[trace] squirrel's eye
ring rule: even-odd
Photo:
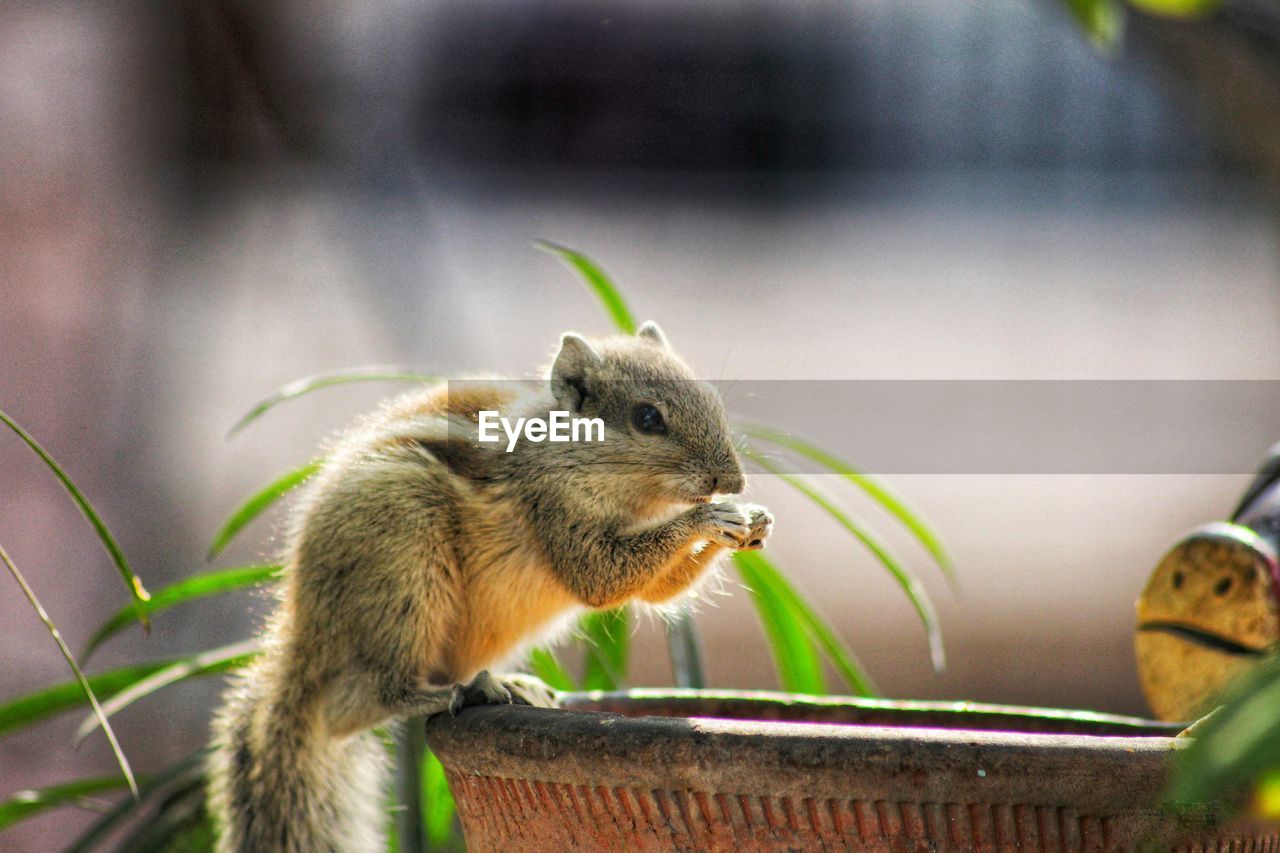
[[[665,422],[661,413],[654,405],[646,403],[640,403],[633,408],[631,421],[636,430],[645,434],[665,434],[667,430]]]

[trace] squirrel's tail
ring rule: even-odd
[[[281,662],[269,650],[231,685],[213,724],[213,750],[209,767],[209,806],[219,833],[218,853],[311,853],[315,851],[372,851],[385,849],[385,785],[388,765],[386,749],[374,733],[366,731],[340,739],[327,735],[318,717],[317,706],[282,677]]]

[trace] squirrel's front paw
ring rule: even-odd
[[[774,519],[767,509],[758,505],[751,504],[740,507],[748,514],[750,521],[750,527],[744,544],[737,550],[758,550],[763,548],[766,540],[771,533]]]
[[[751,520],[747,513],[737,504],[716,502],[700,505],[697,509],[702,518],[704,533],[709,540],[733,549],[744,548],[751,530]]]

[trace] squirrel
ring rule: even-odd
[[[456,712],[465,705],[514,702],[555,706],[555,693],[531,676],[492,676],[489,670],[567,629],[581,612],[639,601],[661,606],[690,589],[728,551],[762,548],[774,521],[763,507],[720,500],[744,491],[746,480],[720,396],[672,352],[662,331],[650,321],[633,335],[590,340],[566,332],[545,383],[490,381],[436,385],[397,397],[342,436],[293,506],[286,538],[285,577],[258,656],[230,685],[213,723],[208,793],[222,851],[368,851],[384,849],[387,749],[372,729],[412,716]],[[554,411],[603,420],[603,441],[533,442],[527,433],[511,446],[477,441],[480,411],[544,418]]]

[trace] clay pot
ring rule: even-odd
[[[671,690],[569,695],[565,711],[512,706],[467,709],[452,721],[442,714],[428,722],[428,741],[445,766],[470,850],[727,850],[826,849],[889,850],[1280,850],[1280,830],[1224,821],[1216,805],[1157,808],[1172,756],[1177,726],[1111,715],[941,702],[900,702],[802,697],[785,694]]]

